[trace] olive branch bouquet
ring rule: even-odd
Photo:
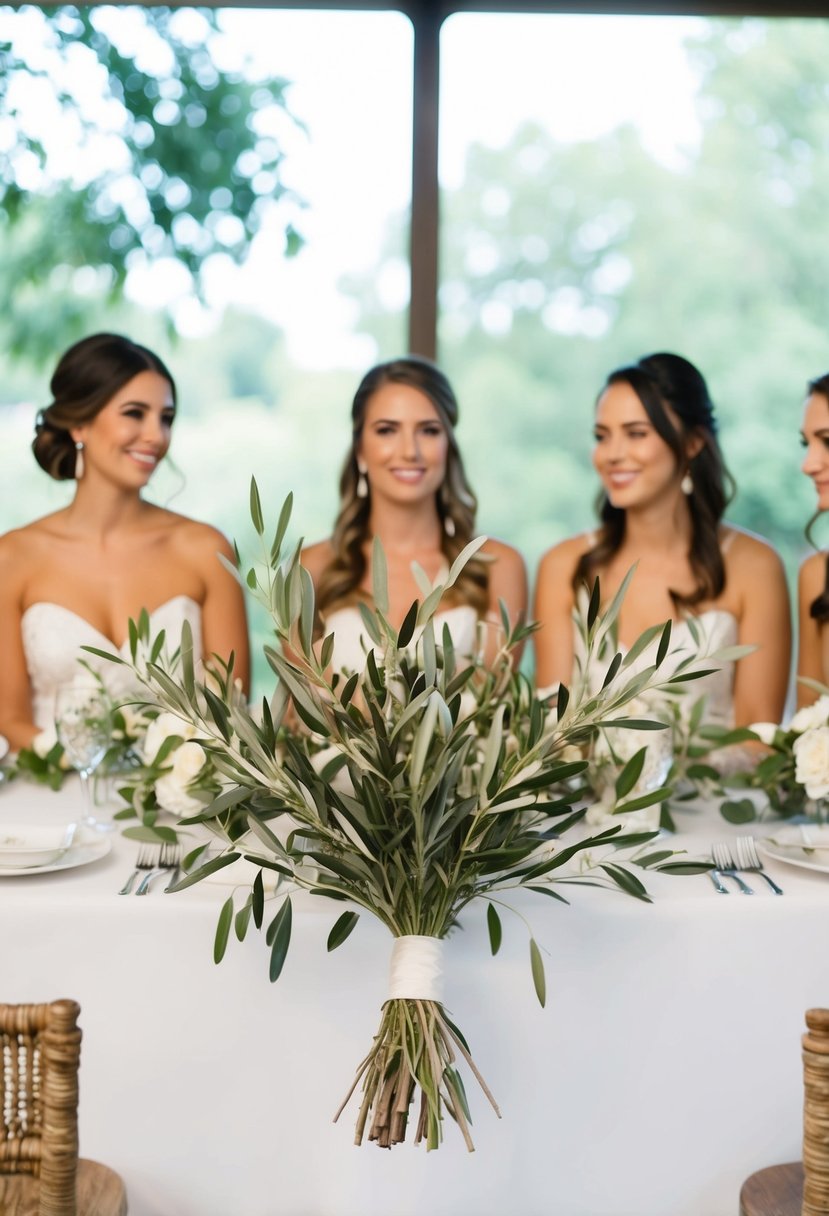
[[[621,655],[600,691],[578,698],[562,686],[552,702],[539,699],[513,665],[511,652],[530,630],[502,616],[503,646],[487,667],[456,652],[449,629],[435,624],[436,609],[484,538],[468,544],[439,586],[416,571],[423,592],[397,629],[389,622],[385,557],[376,541],[373,553],[373,607],[360,604],[365,633],[371,640],[363,668],[348,675],[330,670],[334,636],[315,641],[315,590],[296,549],[282,557],[292,502],[286,501],[271,545],[267,544],[258,491],[253,482],[250,511],[265,554],[262,567],[249,569],[244,582],[269,606],[278,643],[265,649],[277,680],[274,695],[252,713],[232,695],[232,663],[223,692],[197,682],[190,633],[185,625],[178,677],[151,661],[142,674],[160,705],[193,725],[227,786],[220,796],[185,823],[207,825],[223,844],[219,857],[189,856],[180,889],[243,859],[259,868],[241,908],[231,895],[221,909],[215,943],[216,961],[222,958],[232,931],[242,940],[251,924],[265,932],[272,981],[279,977],[289,950],[294,892],[348,903],[330,930],[328,950],[343,944],[365,911],[384,923],[393,938],[394,991],[383,1007],[379,1029],[338,1115],[358,1086],[361,1092],[354,1142],[368,1138],[385,1147],[403,1141],[413,1108],[414,1140],[438,1148],[446,1112],[454,1119],[471,1151],[470,1114],[459,1064],[464,1061],[496,1107],[461,1031],[448,1017],[435,983],[435,951],[475,902],[484,905],[492,954],[500,947],[505,896],[522,888],[567,903],[557,887],[577,882],[612,887],[640,900],[650,899],[635,869],[695,873],[708,868],[647,847],[657,832],[625,832],[625,813],[648,804],[663,791],[626,799],[638,776],[636,756],[617,775],[619,823],[592,835],[583,831],[583,751],[598,727],[659,729],[661,724],[623,717],[624,704],[661,681],[659,670],[670,645],[670,628],[662,629],[655,663],[631,676]],[[584,624],[589,647],[602,646],[619,610],[623,589],[604,618],[593,603]],[[542,951],[529,933],[530,969],[538,1000],[546,1001]],[[263,870],[277,873],[276,911],[266,924]],[[693,677],[691,655],[666,680],[670,686]],[[587,849],[594,860],[586,873],[568,864]]]

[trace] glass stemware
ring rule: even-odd
[[[106,695],[98,685],[72,685],[61,686],[57,691],[55,706],[56,734],[71,765],[78,773],[82,787],[86,813],[84,822],[100,830],[109,830],[112,825],[100,822],[96,816],[90,778],[103,759],[112,742],[112,707]]]

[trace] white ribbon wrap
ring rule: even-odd
[[[443,943],[441,939],[420,935],[409,935],[394,938],[391,957],[388,999],[411,999],[443,1002],[442,979],[443,969],[442,965]]]

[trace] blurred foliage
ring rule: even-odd
[[[829,88],[822,67],[829,56],[829,20],[707,21],[688,48],[699,77],[700,141],[671,163],[655,158],[632,127],[620,127],[590,142],[562,143],[538,125],[525,124],[504,147],[471,146],[462,184],[442,196],[440,358],[462,402],[459,440],[480,504],[480,527],[522,548],[532,569],[541,551],[566,535],[591,526],[597,482],[590,463],[593,401],[609,369],[653,350],[672,348],[692,359],[705,373],[717,404],[723,445],[739,490],[728,517],[771,538],[792,570],[807,549],[802,530],[814,507],[814,489],[799,472],[798,430],[806,380],[829,368],[829,251],[819,237],[829,201]],[[0,402],[29,401],[29,406],[0,411],[0,478],[16,492],[3,498],[2,528],[58,506],[68,492],[19,459],[30,439],[34,405],[48,400],[43,378],[14,358],[24,344],[50,360],[82,329],[116,327],[160,350],[179,379],[181,411],[172,453],[184,477],[162,468],[154,494],[177,510],[211,520],[246,547],[248,479],[253,472],[273,510],[291,488],[309,541],[327,534],[336,510],[338,473],[349,439],[348,408],[360,371],[309,371],[294,365],[280,332],[262,318],[227,312],[218,331],[201,340],[181,340],[174,351],[160,316],[111,299],[109,232],[126,222],[123,209],[104,219],[94,209],[114,187],[114,162],[88,196],[60,187],[30,190],[12,229],[0,220]],[[400,214],[389,226],[383,264],[363,281],[352,275],[342,289],[360,308],[359,333],[372,336],[381,359],[400,354],[403,316],[390,310],[380,285],[387,268],[399,269],[406,245],[408,216]],[[176,126],[187,150],[168,172],[196,174],[188,185],[209,209],[210,195],[197,161],[221,128],[220,97],[249,97],[252,86],[219,74],[206,123],[191,129],[180,115]],[[45,30],[68,20],[71,35],[76,10],[55,10]],[[169,10],[146,9],[139,19],[151,22],[173,22]],[[133,256],[151,258],[135,224]],[[0,175],[8,188],[13,156],[1,154]],[[180,45],[195,75],[201,49]],[[238,112],[228,128],[256,140]],[[13,96],[4,72],[0,100]],[[82,19],[95,29],[95,10]],[[204,15],[211,32],[220,19]]]
[[[204,299],[206,267],[213,257],[241,261],[270,208],[282,207],[286,256],[295,253],[303,241],[292,220],[302,202],[282,182],[284,130],[295,124],[286,105],[287,80],[249,80],[242,69],[222,66],[228,58],[221,45],[220,15],[210,9],[63,7],[47,10],[24,5],[20,10],[0,9],[0,339],[5,349],[38,362],[53,357],[56,332],[64,344],[88,328],[91,308],[120,297],[129,272],[170,259],[196,299]]]
[[[503,147],[471,146],[461,186],[442,193],[440,361],[456,385],[462,406],[460,440],[481,505],[481,525],[521,546],[530,560],[564,536],[592,526],[597,482],[590,465],[593,404],[610,369],[656,350],[675,350],[693,360],[705,374],[717,405],[724,451],[739,488],[728,517],[771,538],[792,569],[806,548],[802,529],[814,506],[813,488],[799,472],[798,430],[806,380],[829,368],[829,250],[819,237],[829,201],[829,92],[822,66],[829,54],[829,21],[716,19],[699,25],[703,32],[686,46],[698,76],[699,143],[672,162],[658,160],[629,125],[587,142],[562,143],[537,124],[525,123]],[[389,318],[369,313],[364,324],[381,338]]]

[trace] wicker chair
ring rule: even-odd
[[[829,1010],[817,1008],[806,1011],[807,1032],[802,1038],[802,1055],[804,1079],[803,1162],[768,1167],[750,1176],[743,1184],[740,1195],[739,1216],[829,1216]]]
[[[76,1023],[81,1009],[75,1001],[61,1000],[46,1005],[0,1005],[0,1212],[5,1216],[126,1216],[126,1194],[121,1178],[105,1166],[78,1158],[77,1106],[81,1032]]]

